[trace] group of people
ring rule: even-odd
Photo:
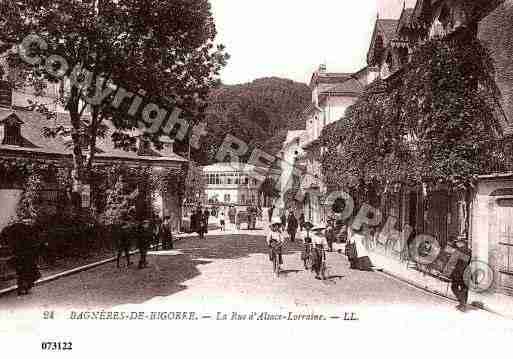
[[[170,216],[166,216],[162,221],[156,219],[119,223],[110,226],[110,236],[114,243],[117,253],[116,264],[119,269],[121,258],[125,255],[127,266],[131,266],[131,251],[134,243],[139,252],[138,268],[142,269],[148,267],[147,254],[152,244],[165,250],[173,249],[173,241],[172,224]],[[42,232],[32,220],[22,220],[5,227],[0,234],[0,242],[6,244],[11,248],[15,258],[15,265],[17,280],[17,287],[18,295],[25,295],[29,294],[36,281],[42,277],[38,265],[39,258],[44,251],[46,243],[37,236]]]
[[[200,239],[205,239],[205,235],[208,231],[209,219],[211,214],[208,208],[203,208],[199,206],[191,215],[190,220],[190,231],[198,233]]]
[[[285,231],[289,234],[291,242],[295,241],[298,229],[302,232],[304,228],[306,223],[304,213],[300,213],[299,219],[297,218],[295,213],[293,210],[289,210],[288,216],[286,211],[282,209],[279,219],[280,220],[275,222],[280,225],[281,231]],[[276,209],[273,205],[268,211],[268,216],[269,222],[272,225],[274,213]]]
[[[120,260],[124,252],[127,263],[127,266],[131,266],[130,255],[131,246],[134,241],[139,252],[139,259],[138,268],[141,269],[148,267],[147,257],[147,253],[152,243],[158,248],[161,246],[163,250],[170,250],[174,248],[173,239],[171,216],[165,216],[163,221],[153,220],[144,220],[133,223],[118,224],[113,226],[111,235],[117,245],[117,267],[120,268]]]

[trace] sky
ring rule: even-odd
[[[365,61],[376,17],[379,11],[380,18],[398,18],[403,6],[403,0],[220,0],[210,0],[218,33],[217,42],[225,45],[231,57],[229,63],[222,73],[221,78],[224,83],[229,84],[250,82],[257,78],[275,76],[291,79],[300,82],[308,83],[312,73],[322,63],[326,63],[329,72],[355,72],[367,65]],[[407,0],[407,6],[414,6],[415,0]]]

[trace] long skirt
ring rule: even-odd
[[[26,290],[30,289],[34,284],[41,276],[41,275],[37,266],[37,255],[33,254],[25,254],[16,258],[16,263],[17,281],[19,289]]]

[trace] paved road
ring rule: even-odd
[[[18,297],[14,294],[0,297],[0,312],[12,317],[28,311],[40,312],[46,309],[78,310],[83,309],[133,308],[137,305],[183,308],[190,309],[192,305],[199,310],[215,312],[215,308],[227,307],[247,310],[258,307],[282,310],[321,310],[330,314],[339,315],[352,310],[375,320],[402,316],[435,318],[439,315],[457,320],[497,320],[496,316],[480,311],[462,314],[454,309],[455,303],[426,293],[379,273],[350,270],[343,254],[329,253],[327,259],[330,271],[330,279],[323,281],[316,280],[311,272],[304,271],[300,258],[300,245],[289,244],[284,257],[284,274],[279,278],[274,278],[268,257],[266,244],[263,237],[240,234],[229,234],[210,237],[206,240],[188,239],[179,242],[175,251],[150,253],[150,267],[141,271],[134,267],[117,269],[113,263],[52,282],[35,288],[31,296]]]

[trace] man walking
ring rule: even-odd
[[[468,288],[465,282],[464,278],[464,274],[469,262],[466,262],[461,259],[459,259],[456,264],[454,269],[450,277],[452,281],[451,285],[451,289],[458,300],[459,304],[456,308],[461,311],[466,311],[466,307],[468,300]],[[457,243],[457,250],[470,255],[468,250],[463,242]]]
[[[293,211],[290,212],[287,222],[288,222],[288,224],[287,231],[290,236],[291,243],[292,242],[294,242],[298,227],[298,222]]]
[[[268,211],[268,215],[269,223],[271,223],[273,215],[274,209],[275,207],[273,206],[269,208]]]
[[[150,220],[145,220],[138,226],[137,235],[137,247],[140,254],[140,258],[138,268],[141,269],[148,267],[147,258],[147,254],[153,235],[151,224]]]
[[[130,258],[130,233],[133,229],[128,224],[120,225],[114,225],[112,229],[112,236],[115,242],[117,249],[117,268],[121,267],[120,266],[120,260],[124,252],[127,263],[127,267],[131,265]]]
[[[329,219],[328,220],[328,227],[326,230],[326,239],[328,247],[328,252],[333,252],[333,243],[335,240],[336,235],[335,230],[335,220],[331,218]]]
[[[299,218],[299,224],[301,233],[304,229],[305,225],[305,216],[303,212],[302,212]]]
[[[284,208],[280,217],[281,222],[282,226],[282,230],[284,231],[286,229],[287,225],[286,209],[285,211]]]
[[[208,210],[208,208],[205,208],[202,215],[203,236],[204,238],[204,234],[208,233],[208,228],[210,213]]]
[[[159,232],[160,237],[162,244],[163,249],[166,250],[172,250],[173,248],[173,237],[171,225],[171,220],[170,216],[165,216]]]

